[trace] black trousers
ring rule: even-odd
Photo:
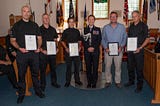
[[[15,87],[17,85],[17,81],[14,69],[13,65],[0,65],[0,72],[3,72],[1,73],[6,74],[13,87]]]
[[[65,56],[66,66],[67,66],[66,75],[66,83],[70,83],[72,75],[72,61],[74,65],[74,74],[75,82],[79,82],[80,80],[79,74],[80,66],[80,57],[79,56],[75,57],[73,57]]]
[[[40,81],[42,89],[45,89],[46,83],[46,71],[47,63],[49,63],[50,68],[51,82],[52,83],[56,84],[57,82],[57,77],[55,69],[56,71],[56,56],[52,55],[46,55],[42,53],[40,53]]]
[[[131,82],[135,82],[135,73],[136,71],[137,80],[137,84],[143,84],[143,75],[144,61],[144,50],[141,50],[140,53],[135,54],[132,52],[128,52],[128,69],[129,81]]]
[[[16,58],[17,62],[18,72],[18,80],[19,78],[18,83],[19,88],[18,90],[19,96],[24,96],[25,94],[26,87],[25,78],[26,73],[27,69],[27,66],[30,66],[31,75],[32,75],[33,86],[36,93],[41,93],[40,84],[38,79],[39,67],[39,53],[29,52],[24,54],[18,51],[17,54]]]
[[[99,53],[97,52],[98,53],[94,52],[92,53],[86,52],[88,53],[84,53],[86,66],[87,74],[87,75],[88,84],[93,84],[93,85],[97,83],[98,77],[98,71],[99,57]]]

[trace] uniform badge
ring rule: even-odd
[[[93,33],[95,35],[99,35],[99,31],[94,30]]]

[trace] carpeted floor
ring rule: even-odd
[[[152,91],[146,82],[145,82],[143,91],[141,93],[137,94],[134,92],[135,86],[129,87],[131,88],[126,88],[122,87],[121,89],[116,88],[115,84],[113,83],[111,87],[98,90],[83,90],[75,88],[71,86],[69,88],[65,88],[64,86],[65,80],[65,64],[59,64],[57,68],[58,83],[62,85],[60,89],[53,88],[50,84],[50,77],[48,74],[47,81],[46,96],[44,99],[40,99],[40,98],[34,95],[34,92],[32,88],[31,90],[33,94],[33,95],[29,97],[25,97],[24,102],[19,105],[24,106],[160,106],[158,105],[153,105],[151,104],[151,100],[153,97],[153,93]],[[15,95],[15,91],[10,84],[6,76],[1,76],[0,79],[0,106],[17,106],[16,102],[17,96]],[[127,75],[126,63],[124,62],[122,65],[122,81],[123,85],[127,80],[128,76]]]

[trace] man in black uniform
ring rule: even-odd
[[[29,6],[23,6],[21,11],[22,13],[22,19],[16,23],[14,25],[11,31],[11,43],[17,50],[17,56],[16,56],[18,71],[18,75],[19,79],[18,84],[19,87],[18,92],[19,96],[17,100],[17,102],[18,104],[23,102],[23,101],[25,94],[26,85],[25,80],[25,76],[27,69],[28,64],[30,67],[33,83],[34,91],[35,89],[35,94],[41,98],[44,98],[45,96],[42,92],[38,78],[39,68],[39,54],[42,41],[40,34],[39,26],[35,23],[29,20],[31,14]],[[34,37],[36,37],[37,47],[37,49],[35,50],[30,50],[32,51],[27,50],[25,43],[25,37],[27,36],[30,35]]]
[[[8,54],[7,54],[5,49],[0,45],[0,73],[1,75],[6,74],[7,74],[8,78],[11,83],[14,89],[15,87],[17,90],[18,86],[15,73],[11,60],[9,58]]]
[[[130,25],[128,32],[128,37],[137,37],[137,50],[133,52],[128,52],[128,71],[129,79],[128,83],[125,84],[125,87],[130,87],[128,86],[134,85],[135,79],[135,72],[136,70],[137,80],[137,88],[135,90],[136,94],[137,93],[141,92],[143,85],[143,75],[144,59],[144,47],[149,43],[148,32],[148,26],[139,20],[141,19],[140,15],[141,16],[139,11],[134,11],[132,12],[133,24]]]
[[[57,84],[57,80],[56,71],[55,72],[56,68],[56,55],[47,55],[47,42],[50,41],[56,42],[58,40],[56,40],[58,36],[57,32],[56,32],[55,28],[54,28],[51,26],[50,25],[49,15],[47,14],[43,14],[42,17],[43,24],[40,28],[41,33],[42,37],[42,43],[40,57],[40,77],[41,87],[43,91],[45,90],[46,82],[46,71],[47,63],[49,63],[51,72],[51,85],[57,88],[60,88],[60,85]]]
[[[83,43],[84,49],[84,55],[86,66],[87,73],[87,77],[88,83],[87,88],[96,88],[96,85],[98,77],[98,70],[99,58],[99,54],[100,52],[99,47],[101,43],[101,32],[100,28],[95,26],[94,24],[95,20],[95,16],[93,15],[89,15],[88,17],[88,21],[89,25],[85,28],[84,29]]]
[[[66,74],[66,80],[65,87],[69,87],[71,79],[72,72],[71,70],[72,66],[72,62],[74,62],[74,73],[75,83],[81,86],[82,85],[82,81],[81,83],[79,75],[80,65],[80,56],[76,56],[72,57],[69,56],[69,43],[78,43],[79,48],[78,46],[79,51],[81,50],[80,45],[81,45],[81,41],[80,34],[79,30],[75,29],[74,27],[75,23],[74,18],[68,18],[68,22],[69,28],[68,28],[65,30],[64,31],[62,35],[62,44],[65,50],[65,59],[67,67]]]

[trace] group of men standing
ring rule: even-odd
[[[98,68],[100,51],[99,47],[102,43],[104,50],[105,59],[104,57],[105,63],[106,83],[106,87],[110,86],[112,82],[112,78],[111,69],[112,62],[114,59],[115,69],[115,83],[118,88],[122,88],[121,79],[121,67],[122,59],[124,48],[126,44],[127,39],[126,28],[121,24],[117,22],[118,16],[117,12],[110,12],[110,23],[104,26],[101,34],[101,28],[94,26],[95,20],[95,15],[88,15],[88,26],[84,30],[84,35],[81,36],[78,29],[74,28],[75,22],[74,18],[68,18],[68,28],[63,31],[61,41],[65,51],[66,71],[66,80],[65,87],[69,87],[71,79],[72,71],[71,72],[72,66],[72,61],[74,64],[74,72],[75,84],[80,86],[84,84],[80,80],[79,74],[80,64],[80,56],[75,56],[71,57],[69,47],[70,43],[77,43],[79,52],[82,48],[82,44],[84,48],[84,57],[86,65],[87,75],[87,79],[88,83],[87,88],[96,88],[98,77]],[[35,94],[41,98],[44,98],[45,96],[44,92],[46,87],[46,80],[45,76],[47,63],[49,63],[50,67],[51,75],[51,85],[57,88],[60,88],[60,86],[57,82],[56,69],[56,55],[47,55],[47,42],[52,41],[57,42],[58,35],[55,29],[50,25],[49,14],[43,14],[42,17],[43,24],[39,27],[36,23],[29,20],[31,14],[29,6],[23,6],[21,11],[22,13],[22,19],[16,23],[11,30],[10,38],[11,37],[10,41],[11,43],[17,51],[16,54],[16,58],[18,69],[18,95],[17,104],[22,103],[25,95],[25,86],[26,88],[25,80],[25,76],[27,69],[27,67],[29,64],[31,72]],[[137,75],[137,83],[136,92],[141,92],[143,85],[143,74],[144,48],[147,44],[149,42],[148,37],[148,27],[144,23],[140,21],[140,13],[137,11],[133,11],[132,15],[133,19],[133,24],[130,25],[128,33],[128,37],[137,37],[137,50],[135,51],[128,52],[128,69],[129,81],[123,86],[128,87],[135,84],[135,70]],[[36,50],[27,50],[25,43],[25,35],[34,35],[36,38],[37,46]],[[114,56],[109,54],[110,52],[109,43],[118,42],[118,55]],[[40,82],[39,84],[38,75],[40,69]],[[56,48],[57,53],[59,48]],[[2,63],[0,60],[0,64]]]

